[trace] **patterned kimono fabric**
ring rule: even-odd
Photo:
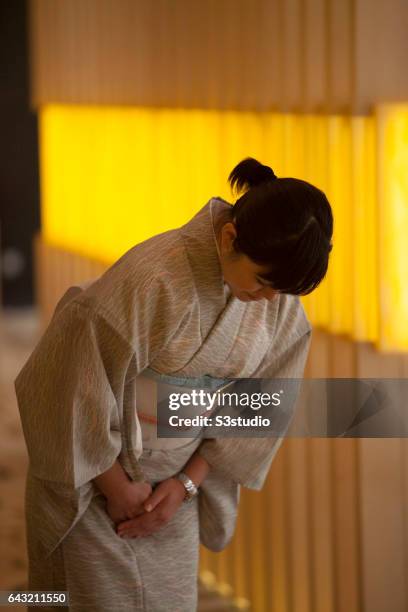
[[[260,490],[283,437],[247,438],[178,438],[173,444],[152,435],[138,410],[138,395],[144,375],[182,386],[199,386],[211,380],[219,384],[232,378],[301,378],[310,344],[311,329],[298,296],[280,295],[272,301],[242,302],[226,293],[214,233],[230,212],[230,204],[214,197],[183,227],[158,235],[132,248],[98,279],[82,287],[71,287],[61,299],[48,328],[14,383],[30,460],[26,491],[26,511],[30,590],[69,590],[71,610],[163,612],[191,612],[196,609],[199,541],[212,550],[222,550],[231,539],[235,525],[240,486]],[[91,480],[111,467],[117,457],[131,479],[155,484],[178,473],[196,450],[212,467],[200,490],[200,495],[190,503],[183,503],[168,524],[147,538],[120,539],[105,509],[105,499]],[[287,424],[293,414],[288,406]]]

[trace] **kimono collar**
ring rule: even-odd
[[[212,302],[215,307],[221,308],[225,305],[224,282],[214,227],[223,216],[227,216],[228,211],[233,206],[219,198],[212,198],[190,221],[180,228],[187,254],[194,278],[199,299],[208,302]]]

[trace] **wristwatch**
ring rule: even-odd
[[[189,477],[185,473],[181,472],[176,475],[176,479],[178,479],[183,485],[186,491],[185,499],[182,501],[187,502],[191,502],[193,498],[197,496],[199,491],[197,487]]]

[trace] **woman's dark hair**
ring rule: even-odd
[[[236,202],[233,208],[233,218],[236,228],[237,234],[234,244],[235,251],[246,255],[254,262],[269,268],[268,273],[261,275],[278,291],[295,295],[306,295],[315,289],[325,277],[328,268],[329,254],[332,249],[333,217],[330,205],[324,193],[319,189],[305,181],[293,178],[277,178],[271,168],[262,164],[253,158],[245,158],[231,172],[228,179],[232,190],[236,195],[245,192]]]

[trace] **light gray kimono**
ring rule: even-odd
[[[15,387],[30,461],[26,493],[27,529],[30,564],[30,589],[70,588],[73,609],[99,609],[192,611],[195,606],[199,535],[204,544],[216,551],[227,545],[234,528],[239,485],[260,490],[274,456],[282,440],[278,438],[219,438],[185,443],[177,453],[145,450],[140,447],[140,426],[136,410],[136,377],[148,368],[160,373],[179,377],[252,378],[302,378],[312,330],[298,297],[283,294],[270,301],[243,302],[225,294],[214,229],[219,227],[231,205],[214,197],[185,226],[156,236],[132,248],[84,291],[73,287],[64,296],[40,342],[17,377]],[[111,467],[117,457],[132,480],[160,481],[178,472],[196,449],[213,468],[201,488],[200,503],[184,504],[162,532],[132,541],[119,539],[104,508],[104,500],[91,480]]]

